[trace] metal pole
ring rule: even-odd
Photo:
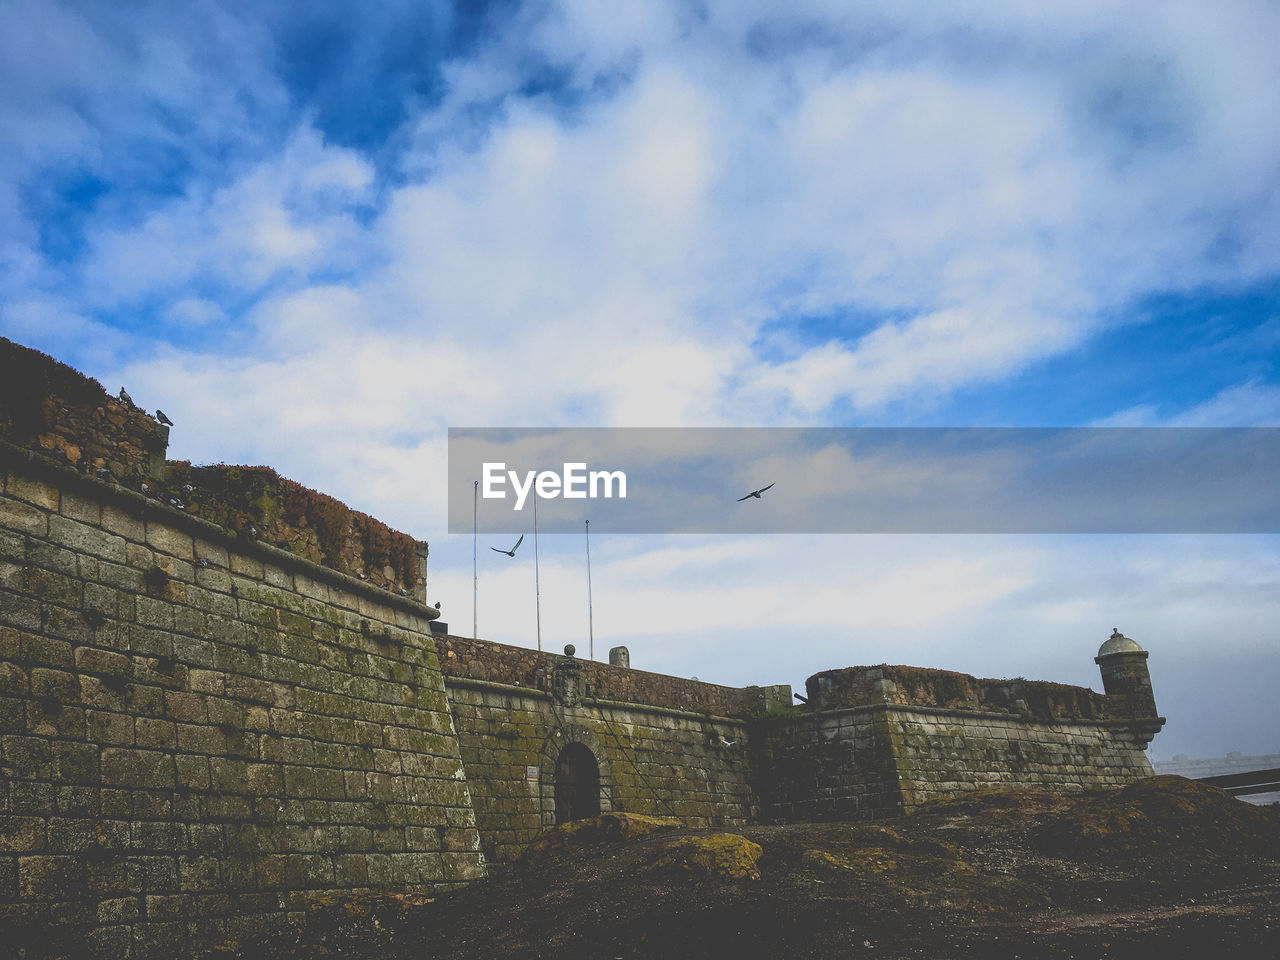
[[[589,520],[585,520],[586,538],[586,549],[588,584],[588,604],[589,626],[589,658],[594,660],[593,616],[592,607],[591,563],[590,558]]]
[[[478,480],[474,480],[473,485],[473,639],[478,639],[478,562],[477,558],[478,548]]]
[[[540,619],[540,591],[537,518],[537,503],[538,497],[536,489],[533,493],[534,499],[533,503],[534,509],[534,537],[535,559],[535,589],[536,611],[537,637],[538,651],[542,650]]]

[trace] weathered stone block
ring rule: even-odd
[[[81,818],[66,818],[56,817],[48,820],[48,848],[50,852],[59,853],[81,852],[98,848],[97,824],[92,820]]]
[[[136,884],[136,892],[169,892],[177,889],[176,857],[164,855],[140,855],[128,858],[128,865],[131,876]]]
[[[148,546],[127,541],[124,561],[128,566],[143,572],[149,571],[158,564],[155,552]]]
[[[165,524],[149,521],[146,525],[145,542],[159,552],[183,559],[194,559],[194,544],[191,536]]]
[[[88,739],[100,744],[116,746],[126,746],[133,744],[134,718],[128,714],[93,710],[86,712],[87,734]]]
[[[45,817],[52,816],[57,812],[56,791],[51,784],[14,781],[10,783],[9,796],[9,811],[15,815],[29,815]]]
[[[6,497],[0,497],[0,526],[15,532],[43,538],[48,536],[49,527],[48,522],[49,514],[44,510],[30,504]]]
[[[139,747],[161,749],[173,749],[176,744],[176,730],[175,725],[172,721],[153,718],[140,718],[135,721],[135,733],[134,742]]]
[[[0,623],[7,626],[34,633],[41,631],[43,626],[40,604],[37,600],[24,594],[12,592],[8,590],[0,590]]]
[[[205,702],[206,698],[201,693],[167,690],[164,694],[166,716],[183,723],[200,723],[206,720]]]
[[[174,609],[172,604],[166,600],[143,596],[139,596],[136,600],[136,614],[137,622],[143,626],[172,631],[174,618]]]
[[[55,514],[48,517],[48,537],[55,543],[67,549],[117,563],[124,563],[127,557],[126,542],[123,538],[96,526],[80,522]]]
[[[73,578],[80,576],[80,559],[81,555],[53,544],[33,540],[28,545],[26,561],[28,566],[40,568]],[[96,558],[85,558],[96,564]]]
[[[53,777],[60,784],[96,784],[98,780],[98,749],[96,745],[81,743],[55,742],[51,747]]]
[[[137,850],[164,852],[182,851],[186,849],[186,836],[184,824],[175,822],[146,821],[133,824],[132,831],[132,847]]]
[[[145,537],[145,524],[133,515],[113,505],[103,504],[102,509],[101,524],[108,532],[134,542],[142,542]]]
[[[26,853],[45,850],[47,840],[46,821],[40,817],[18,816],[0,816],[0,853]]]
[[[483,879],[485,872],[484,866],[477,858],[474,853],[469,852],[465,853],[444,853],[440,855],[443,868],[444,881],[450,883],[463,883]]]
[[[19,856],[18,863],[20,896],[28,900],[77,900],[85,893],[84,863],[80,858],[68,855]]]
[[[172,757],[162,752],[132,748],[104,747],[101,756],[101,773],[104,784],[139,788],[172,790],[176,785],[176,781]]]
[[[138,897],[120,897],[99,901],[97,908],[97,923],[108,925],[113,924],[126,924],[135,921],[141,917],[141,904]]]
[[[132,673],[132,664],[130,658],[115,652],[89,647],[81,646],[74,650],[76,669],[83,674],[92,674],[96,676],[121,679],[130,677]]]

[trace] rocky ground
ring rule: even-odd
[[[548,832],[513,873],[437,899],[390,897],[318,905],[303,928],[249,943],[225,945],[215,956],[251,959],[336,957],[389,960],[525,958],[1073,958],[1280,957],[1280,808],[1251,807],[1219,790],[1177,777],[1155,777],[1116,791],[1069,798],[1041,794],[985,793],[929,806],[907,818],[876,822],[762,826],[725,833],[684,831],[677,822],[615,814]]]

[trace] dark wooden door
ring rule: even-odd
[[[598,816],[600,811],[599,767],[595,757],[588,748],[579,743],[571,743],[563,749],[557,761],[555,785],[555,812],[557,824]]]

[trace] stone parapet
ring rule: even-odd
[[[667,707],[675,710],[744,718],[790,702],[791,692],[788,685],[736,688],[585,660],[576,660],[585,694],[597,698]],[[470,677],[524,688],[550,689],[557,666],[568,658],[549,652],[450,635],[438,638],[442,670],[447,677]]]

